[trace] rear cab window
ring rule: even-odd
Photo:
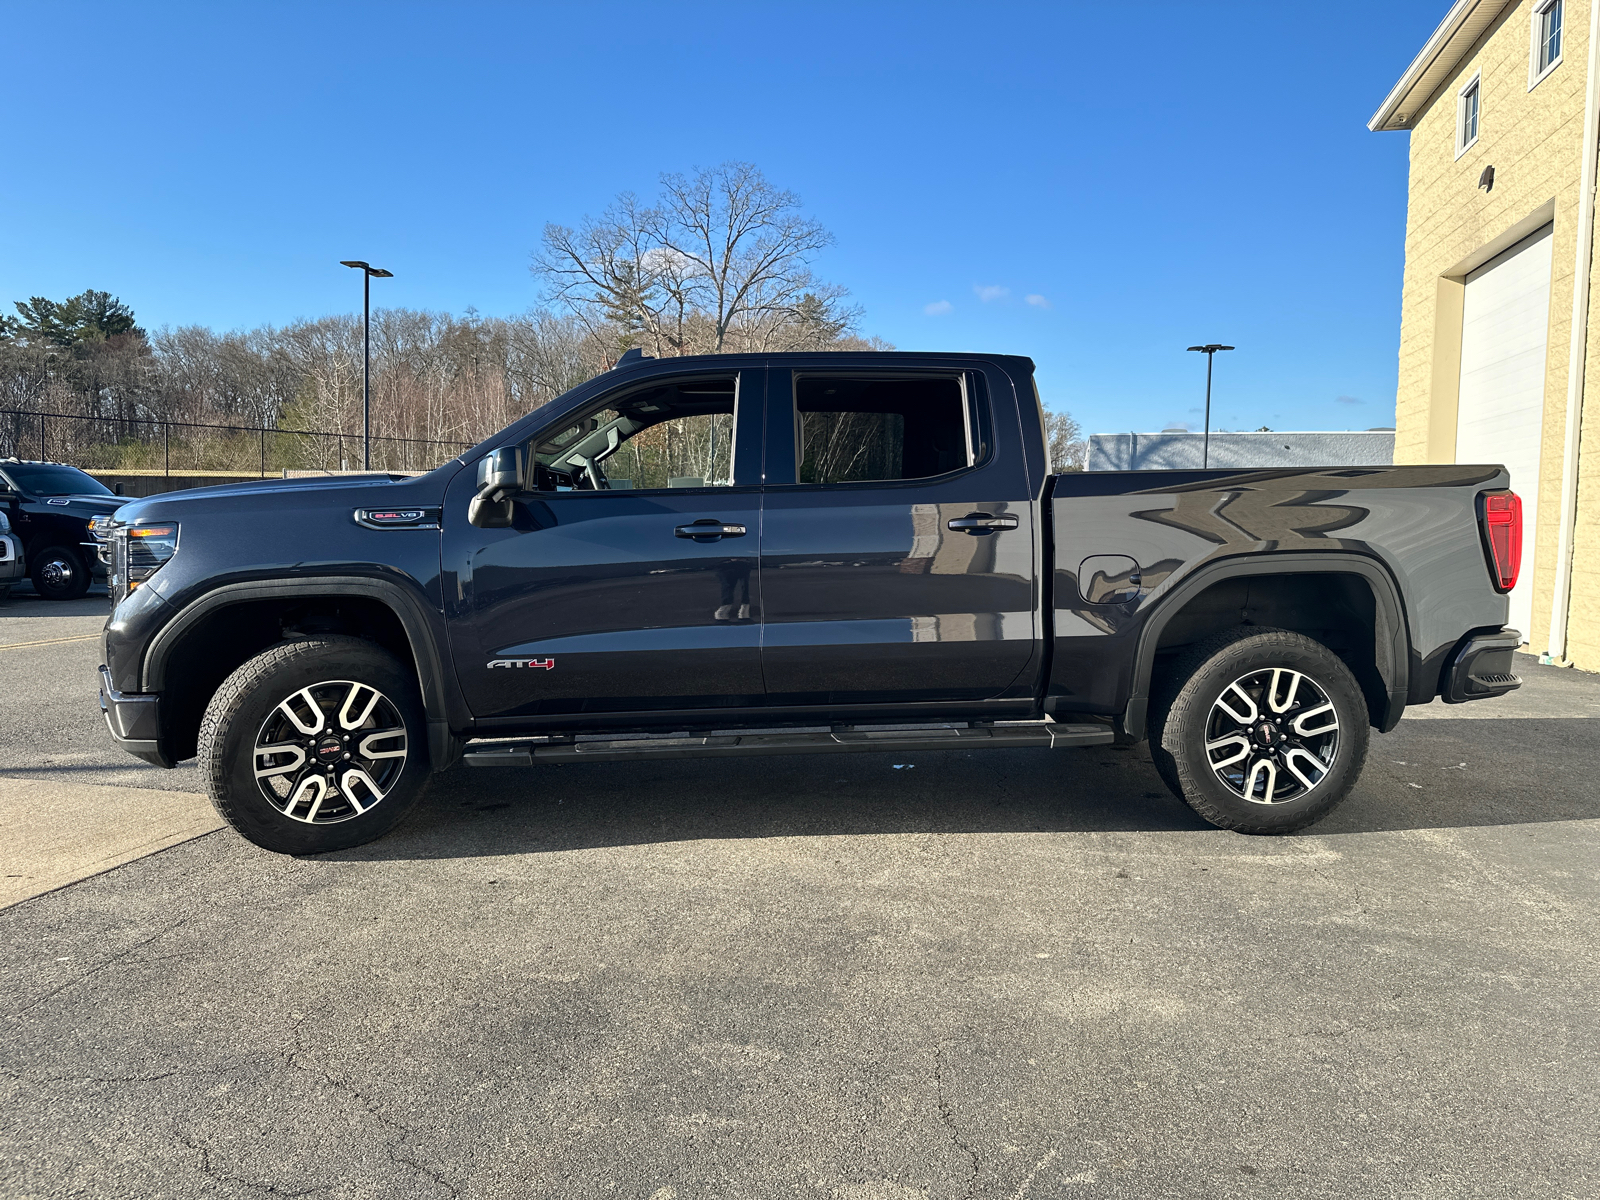
[[[792,427],[792,450],[774,446],[767,482],[817,486],[882,483],[939,478],[971,468],[984,458],[985,429],[976,377],[964,372],[921,374],[798,371],[793,374],[788,402],[773,414],[773,431]]]

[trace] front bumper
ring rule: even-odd
[[[0,534],[0,586],[6,586],[16,582],[25,576],[26,570],[20,539],[15,534]]]
[[[1522,680],[1514,672],[1513,654],[1522,644],[1521,634],[1517,630],[1503,629],[1493,633],[1478,634],[1467,638],[1455,655],[1445,673],[1441,694],[1445,703],[1458,703],[1501,696],[1520,687]]]
[[[102,713],[113,741],[120,747],[141,760],[167,768],[175,766],[159,745],[159,695],[122,694],[113,688],[110,673],[105,665],[99,667],[100,685],[99,700]]]
[[[106,580],[109,576],[109,572],[104,543],[98,540],[79,543],[85,550],[91,552],[86,555],[92,579],[97,581]]]

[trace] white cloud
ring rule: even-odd
[[[1025,297],[1027,305],[1048,309],[1052,307],[1050,301],[1044,296],[1040,294],[1030,294]]]
[[[949,314],[953,309],[953,305],[947,300],[941,300],[924,306],[924,312],[929,315],[938,316]]]
[[[1004,298],[1009,295],[1009,288],[999,285],[975,285],[974,292],[982,302],[987,303]]]
[[[689,256],[680,251],[664,247],[651,247],[640,255],[639,264],[645,271],[655,273],[670,273],[681,276],[695,273],[695,264]]]

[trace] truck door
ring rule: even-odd
[[[445,572],[458,574],[459,601],[451,627],[452,649],[461,686],[476,719],[509,725],[536,717],[754,705],[764,701],[759,652],[760,455],[764,370],[756,369],[659,375],[616,392],[532,435],[524,445],[529,487],[514,502],[514,528],[480,530],[464,520],[474,483],[469,471],[457,476],[445,516]]]
[[[871,371],[830,369],[820,361],[815,368],[772,369],[769,383],[767,481],[762,546],[763,660],[769,703],[776,705],[896,704],[996,699],[1032,687],[1027,669],[1038,650],[1038,537],[1034,501],[1022,450],[1014,390],[1003,373],[982,371]]]

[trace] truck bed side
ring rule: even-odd
[[[1364,684],[1375,726],[1392,729],[1406,703],[1425,703],[1439,693],[1441,671],[1464,636],[1504,625],[1509,601],[1491,582],[1478,524],[1478,494],[1510,485],[1503,467],[1454,465],[1259,470],[1078,473],[1051,477],[1047,497],[1053,529],[1053,654],[1046,694],[1047,710],[1122,716],[1129,733],[1140,736],[1152,673],[1161,657],[1220,628],[1252,623],[1292,628],[1324,641],[1345,657]]]

